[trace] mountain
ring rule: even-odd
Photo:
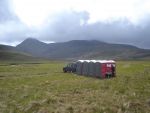
[[[112,44],[99,41],[95,40],[74,40],[66,42],[57,43],[53,43],[49,44],[44,43],[32,38],[29,38],[27,39],[17,46],[16,47],[17,50],[31,54],[34,56],[39,57],[41,57],[53,59],[149,59],[150,57],[150,50],[141,49],[134,46],[122,44]]]
[[[38,57],[42,56],[42,55],[45,51],[46,48],[48,48],[48,44],[44,43],[32,38],[29,38],[23,41],[23,42],[16,46],[16,50],[27,53],[31,54],[35,56],[40,56]]]
[[[30,55],[22,52],[18,52],[15,47],[3,45],[0,45],[0,61],[8,60],[6,61],[11,60],[11,61],[18,60],[22,60],[20,61],[33,59],[35,58]]]

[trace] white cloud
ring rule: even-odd
[[[90,16],[90,18],[89,23],[93,23],[99,21],[106,21],[115,20],[119,18],[128,18],[132,23],[137,24],[138,24],[141,18],[146,14],[150,13],[150,1],[148,0],[13,0],[14,2],[14,6],[16,14],[20,17],[21,20],[29,26],[38,26],[42,25],[45,20],[50,16],[48,15],[54,15],[54,14],[64,10],[70,10],[81,11],[85,11],[89,12]]]
[[[77,39],[94,39],[108,41],[116,43],[132,43],[136,45],[139,45],[142,36],[143,44],[139,46],[141,46],[150,48],[149,43],[149,39],[150,33],[149,35],[150,21],[149,22],[150,14],[150,0],[0,0],[0,15],[1,13],[0,22],[0,43],[14,45],[22,41],[28,37],[34,37],[40,40],[45,42],[58,41],[65,41]],[[12,2],[8,5],[6,1]],[[5,11],[1,10],[5,9]]]

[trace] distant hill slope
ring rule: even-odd
[[[35,58],[26,54],[16,52],[6,51],[2,51],[4,52],[0,51],[0,62],[2,59],[2,61],[6,60],[9,61],[7,60],[14,61],[20,61],[18,60],[23,61],[31,60],[35,59]]]
[[[30,55],[25,53],[24,53],[16,51],[16,48],[11,46],[1,45],[0,46],[0,61],[8,60],[12,60],[10,61],[15,60],[19,60],[23,61],[24,60],[30,60],[35,58]]]
[[[41,57],[55,59],[149,59],[150,57],[150,50],[141,49],[134,46],[122,44],[112,44],[99,41],[95,40],[89,40],[91,41],[85,40],[74,40],[67,42],[57,43],[47,44],[39,41],[35,39],[29,38],[24,41],[16,47],[17,50],[25,52],[34,55],[32,56]]]
[[[12,46],[2,45],[0,43],[0,51],[14,51],[15,49],[16,48]]]

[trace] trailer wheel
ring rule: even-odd
[[[106,78],[110,78],[112,76],[110,74],[106,74]]]
[[[64,70],[62,71],[65,73],[68,71]]]

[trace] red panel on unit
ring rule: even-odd
[[[104,63],[102,64],[101,65],[101,73],[102,71],[101,75],[102,73],[102,78],[105,78],[106,70],[107,72],[106,64]]]

